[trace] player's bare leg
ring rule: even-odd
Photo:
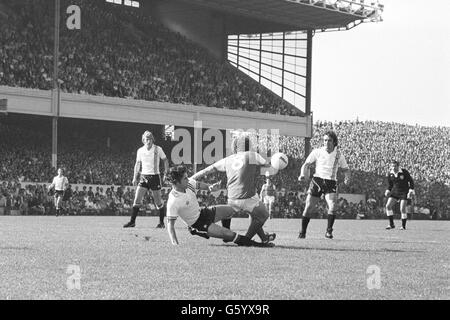
[[[246,234],[251,240],[256,233],[260,237],[262,242],[266,243],[274,240],[276,236],[275,233],[271,234],[264,232],[263,227],[264,224],[268,218],[269,214],[266,209],[265,205],[261,201],[258,206],[254,208],[252,212],[249,214],[250,220],[250,224]]]
[[[406,206],[407,208],[407,200],[401,200],[400,203],[400,208],[402,224],[401,230],[405,230],[406,229],[407,215]]]
[[[309,194],[308,193],[305,203],[305,208],[303,213],[301,229],[298,238],[305,238],[306,236],[307,229],[310,219],[312,216],[314,212],[316,206],[320,199],[319,197],[315,197]]]
[[[394,229],[395,227],[394,222],[394,218],[393,207],[397,201],[397,200],[391,197],[389,197],[387,202],[386,205],[386,213],[389,220],[389,226],[385,228],[388,229]]]
[[[166,214],[165,209],[164,203],[161,196],[161,191],[159,190],[152,190],[152,194],[154,201],[156,207],[159,212],[159,223],[156,228],[165,228],[164,222],[164,218]]]
[[[133,227],[135,227],[135,222],[140,208],[142,204],[142,200],[147,191],[147,189],[143,187],[138,186],[136,189],[135,197],[132,209],[131,219],[128,223],[124,225],[124,228]]]
[[[331,239],[333,238],[333,234],[332,234],[334,222],[336,217],[335,214],[337,197],[337,193],[328,193],[330,194],[325,194],[325,199],[327,203],[328,207],[328,219],[327,228],[326,232],[325,237]]]

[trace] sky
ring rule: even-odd
[[[316,33],[313,39],[312,80],[312,102],[313,120],[376,120],[426,126],[450,126],[450,0],[379,0],[384,6],[383,21],[378,23],[365,23],[347,31]]]

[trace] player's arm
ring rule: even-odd
[[[167,220],[168,229],[167,227],[168,232],[172,245],[178,245],[179,243],[176,234],[175,230],[175,226],[176,218],[172,217],[169,217],[167,218],[168,222]]]
[[[386,191],[385,190],[385,195],[386,197],[390,197],[392,188],[393,188],[393,182],[391,178],[390,179],[390,175],[388,175],[388,187]]]
[[[304,177],[309,177],[309,173],[310,167],[316,160],[316,154],[314,149],[309,155],[302,166],[300,172],[300,176],[298,177],[298,181],[301,181],[306,178]]]
[[[53,179],[52,182],[48,187],[48,189],[49,191],[55,187],[55,179]]]
[[[343,168],[341,169],[344,174],[344,184],[348,184],[350,182],[351,176],[351,170],[348,168]]]
[[[164,168],[164,175],[167,175],[169,171],[169,161],[166,157],[164,160],[163,158]]]
[[[265,188],[266,190],[265,186],[267,185],[264,184],[261,189],[260,196],[260,200],[263,201],[266,191]]]
[[[310,175],[309,174],[310,166],[313,164],[311,163],[305,162],[302,166],[300,172],[300,176],[298,178],[299,181],[301,181]]]
[[[164,166],[164,174],[166,177],[169,171],[169,161],[161,147],[158,147],[158,151],[159,157],[163,160]]]
[[[205,176],[215,172],[219,171],[220,167],[219,167],[216,162],[215,164],[211,165],[204,169],[196,173],[192,176],[191,175],[191,179],[198,180]],[[218,162],[225,160],[223,159]]]
[[[196,189],[203,190],[207,190],[211,192],[213,192],[219,190],[221,182],[222,181],[215,182],[217,183],[211,184],[212,185],[203,182],[197,181],[196,184]]]
[[[133,186],[136,186],[140,175],[141,169],[141,164],[142,164],[140,159],[137,159],[134,168],[133,180],[132,182]]]
[[[409,189],[407,197],[409,199],[413,196],[415,195],[414,184],[414,182],[410,174],[407,170],[403,170],[405,171],[406,178],[409,184]]]

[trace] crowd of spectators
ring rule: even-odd
[[[60,7],[65,8],[73,4],[79,5],[82,11],[82,30],[68,30],[64,23],[60,35],[59,81],[61,89],[65,92],[167,102],[296,116],[303,115],[299,110],[230,65],[216,60],[208,51],[179,34],[171,31],[137,9],[112,5],[102,0],[63,0]],[[48,90],[53,87],[53,2],[45,0],[18,0],[14,1],[0,0],[0,44],[0,85],[24,87]]]
[[[424,127],[374,121],[346,121],[342,122],[317,122],[314,127],[314,137],[311,142],[313,148],[321,146],[322,133],[329,129],[335,130],[339,138],[339,145],[353,172],[352,182],[348,185],[339,184],[339,193],[364,194],[367,202],[360,205],[362,211],[382,213],[385,201],[384,194],[387,184],[386,176],[391,158],[398,159],[402,167],[410,171],[416,183],[416,194],[415,205],[435,211],[444,216],[450,212],[450,145],[450,127]],[[72,131],[61,135],[58,161],[65,170],[65,174],[71,184],[109,186],[120,186],[121,191],[117,198],[101,198],[102,191],[91,199],[83,197],[73,197],[74,206],[81,209],[90,207],[86,200],[106,210],[112,202],[118,211],[126,211],[130,206],[134,195],[132,190],[123,196],[132,179],[136,148],[132,146],[128,149],[107,147],[103,140],[90,135]],[[0,121],[0,181],[7,181],[9,185],[28,182],[37,183],[49,183],[56,172],[51,166],[51,134],[38,126],[29,131],[30,125],[11,124],[6,121]],[[276,143],[279,151],[286,153],[289,158],[289,166],[271,178],[280,193],[274,207],[282,215],[297,217],[301,214],[304,203],[303,195],[309,185],[296,181],[304,158],[304,139],[289,137],[281,137]],[[218,199],[211,194],[199,194],[200,204],[226,203],[226,192]],[[222,181],[222,188],[226,188],[226,177],[224,173],[215,173],[206,177],[206,182]],[[171,141],[161,141],[161,145],[170,159]],[[266,179],[262,175],[257,177],[256,189],[260,190]],[[49,203],[42,192],[38,192],[41,196],[37,197],[42,204]],[[353,204],[348,204],[345,208],[353,213],[355,208]],[[193,165],[188,165],[189,174],[193,173]],[[8,188],[3,188],[3,193],[11,195]],[[198,166],[197,170],[204,168],[206,164]],[[151,199],[147,198],[147,203],[151,206]],[[105,187],[105,194],[109,193]]]
[[[62,0],[62,8],[75,3],[82,8],[82,30],[61,29],[60,86],[64,92],[159,101],[280,114],[300,115],[299,111],[228,64],[216,61],[208,52],[179,34],[173,32],[134,8],[113,6],[101,0]],[[367,201],[361,204],[341,204],[351,215],[358,210],[368,212],[382,211],[389,161],[394,158],[400,161],[400,165],[410,171],[416,183],[417,205],[444,214],[449,213],[450,159],[450,127],[428,127],[376,121],[315,122],[311,144],[313,148],[321,146],[322,133],[329,129],[335,130],[339,138],[339,145],[353,172],[352,182],[349,186],[340,184],[340,193],[365,194]],[[44,0],[0,0],[0,85],[48,90],[52,87],[53,47],[53,2]],[[70,210],[80,213],[87,209],[120,212],[128,210],[133,197],[133,189],[126,194],[125,187],[131,185],[136,146],[118,148],[107,146],[94,135],[90,136],[74,131],[61,136],[58,151],[58,161],[65,169],[65,174],[72,184],[120,186],[122,192],[95,192],[93,196],[75,192],[70,205],[75,206]],[[46,183],[56,174],[51,165],[51,134],[49,130],[28,130],[23,126],[0,122],[0,181],[7,181],[0,191],[1,202],[30,211],[52,207],[47,194],[38,184],[23,188],[17,185],[24,182]],[[298,183],[297,178],[304,159],[305,144],[302,138],[280,136],[276,141],[261,137],[263,147],[287,153],[290,165],[273,177],[274,184],[283,191],[275,205],[280,215],[296,217],[301,214],[307,185]],[[199,194],[201,204],[226,203],[226,194],[217,198],[209,194]],[[220,180],[225,188],[226,177],[220,173],[207,177],[208,183]],[[172,146],[170,141],[165,141],[162,148],[168,152]],[[256,186],[259,191],[264,181],[264,177],[258,177]],[[147,197],[148,206],[153,202]]]

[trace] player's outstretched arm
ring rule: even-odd
[[[168,227],[167,228],[168,232],[172,245],[178,245],[179,243],[176,235],[175,228],[175,223],[176,219],[170,218],[168,218],[168,222],[167,223]]]
[[[215,182],[217,183],[211,184],[212,185],[203,182],[197,181],[196,189],[203,190],[207,190],[211,192],[212,192],[216,191],[220,189],[221,181]]]
[[[213,164],[202,170],[194,174],[191,178],[191,179],[198,180],[202,178],[204,176],[215,172],[218,171],[214,164]]]

